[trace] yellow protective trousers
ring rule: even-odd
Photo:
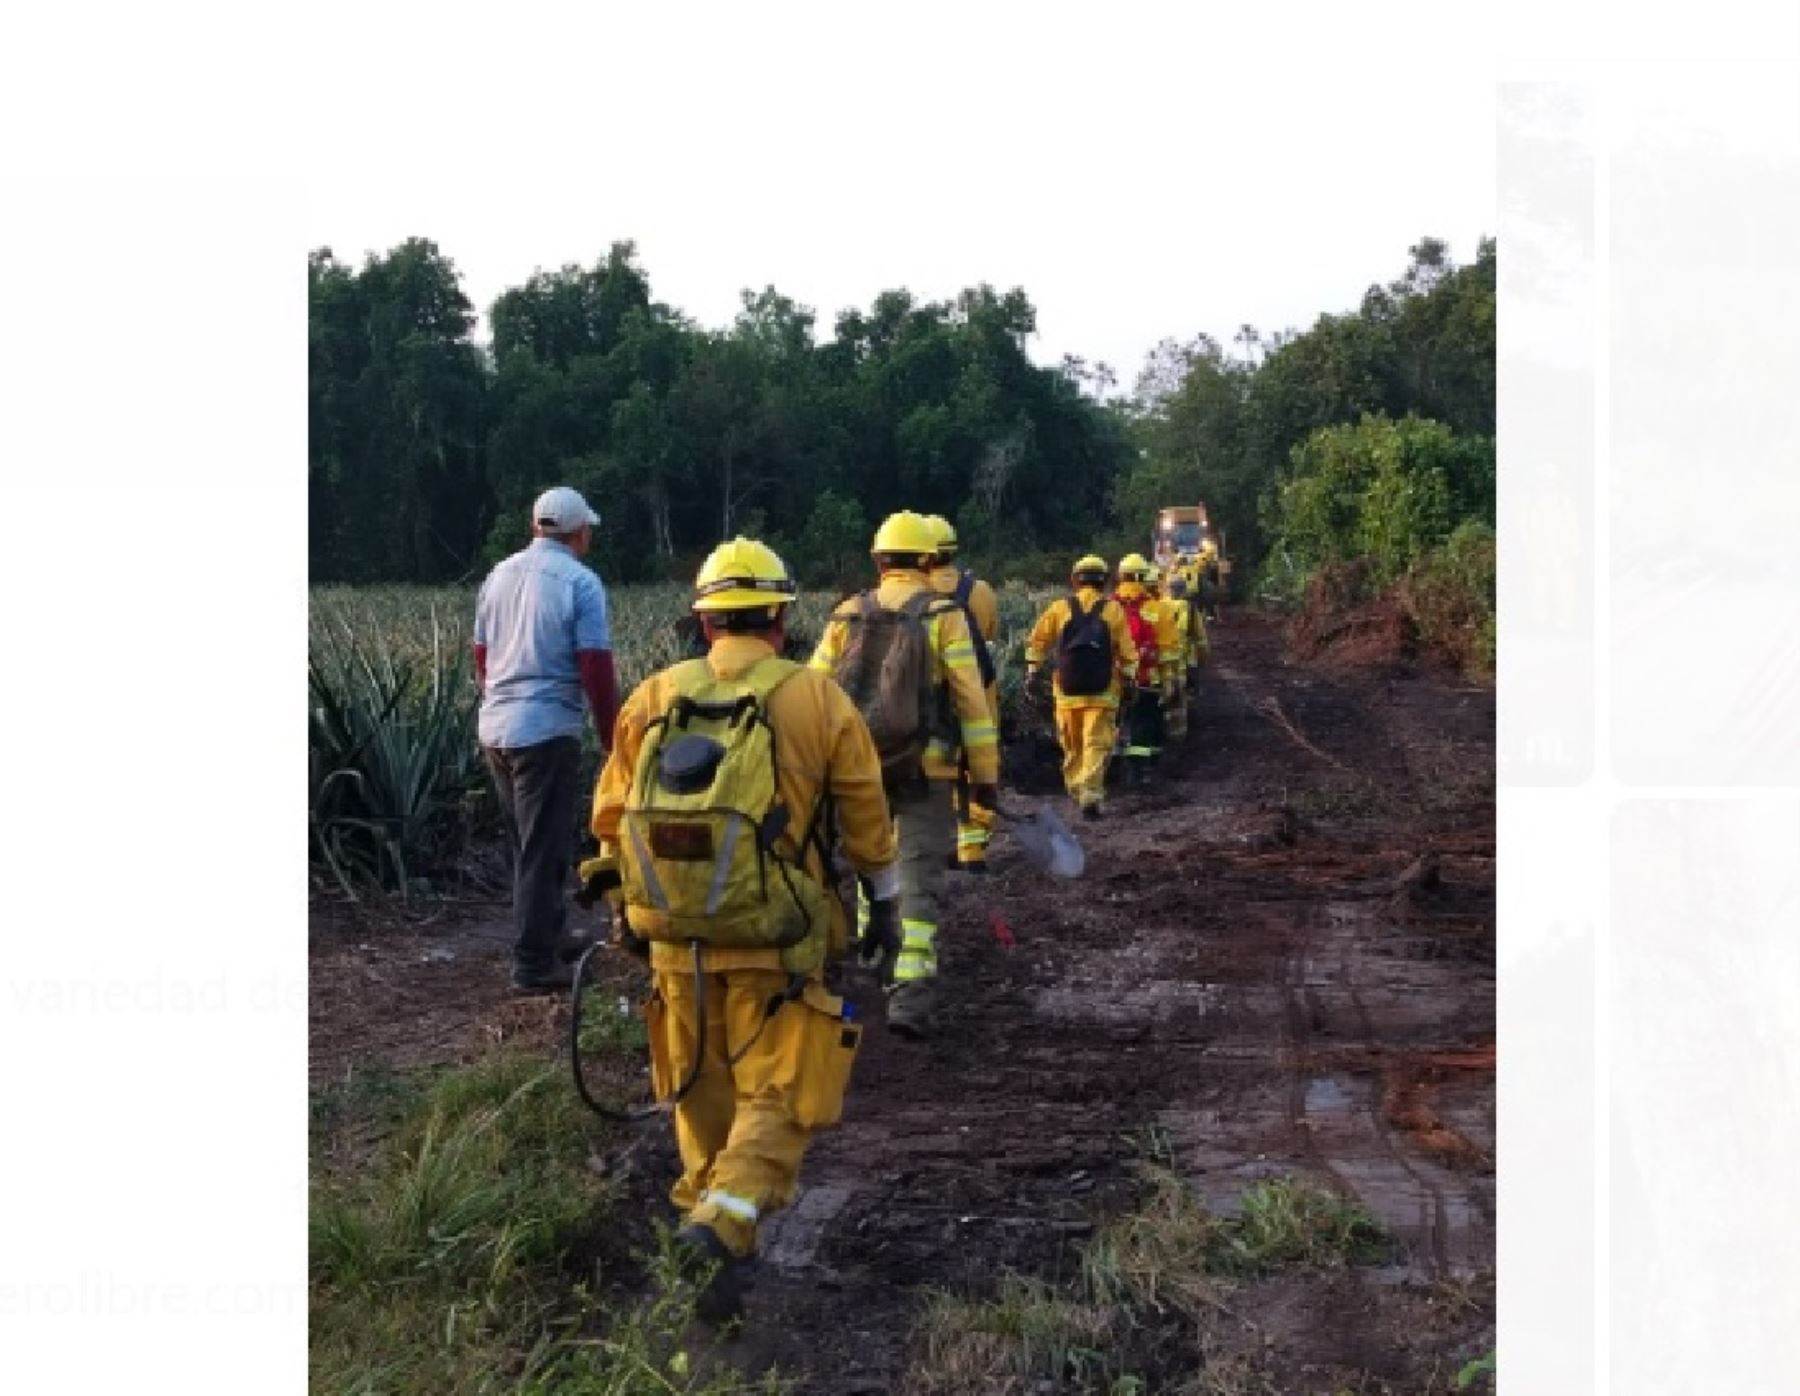
[[[932,780],[890,797],[899,848],[899,878],[903,941],[894,974],[896,984],[931,978],[937,973],[936,937],[938,931],[942,890],[949,856],[955,845],[955,822],[951,782]]]
[[[695,979],[692,972],[657,971],[647,1017],[653,1090],[658,1100],[666,1100],[686,1081],[698,1058],[700,1071],[690,1090],[672,1109],[683,1172],[670,1197],[686,1220],[710,1227],[736,1256],[754,1253],[759,1219],[792,1200],[801,1163],[813,1131],[838,1122],[861,1032],[860,1025],[845,1020],[843,1001],[812,980],[801,997],[768,1014],[769,1005],[789,986],[788,976],[777,967],[708,971],[700,977],[706,1008],[706,1041],[700,1043]]]
[[[1168,696],[1164,700],[1165,727],[1167,738],[1172,741],[1179,741],[1185,738],[1188,728],[1188,693],[1184,663],[1177,662],[1164,665],[1164,681]]]
[[[934,978],[938,968],[936,943],[944,878],[947,874],[949,857],[956,846],[955,790],[952,781],[920,781],[905,791],[888,795],[896,830],[903,943],[892,974],[896,985]],[[859,886],[858,893],[858,938],[868,929],[869,907]]]
[[[965,772],[952,788],[953,802],[957,817],[956,832],[956,858],[959,866],[966,867],[985,864],[988,846],[995,817],[994,811],[973,803],[970,792],[970,785]]]
[[[1064,755],[1062,770],[1066,791],[1083,809],[1102,803],[1106,771],[1116,738],[1115,710],[1100,706],[1064,707],[1059,705],[1056,712],[1057,733]]]

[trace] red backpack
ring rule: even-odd
[[[1125,613],[1128,627],[1138,654],[1138,666],[1135,681],[1139,687],[1149,687],[1155,682],[1158,672],[1158,645],[1155,626],[1141,614],[1142,605],[1149,598],[1144,595],[1127,598],[1115,594],[1112,599],[1118,603]]]

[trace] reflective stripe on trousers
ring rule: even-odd
[[[716,1189],[709,1189],[701,1195],[699,1206],[711,1205],[744,1222],[754,1224],[760,1219],[760,1210],[752,1200]]]
[[[902,945],[894,970],[895,983],[908,982],[933,977],[936,973],[935,937],[938,929],[935,923],[907,918],[902,919]]]

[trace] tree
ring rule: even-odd
[[[655,299],[631,242],[618,242],[593,263],[537,272],[493,301],[491,348],[474,345],[472,313],[453,264],[430,242],[414,239],[353,269],[322,248],[309,257],[309,540],[316,579],[441,581],[463,576],[524,541],[528,501],[552,482],[591,490],[603,513],[602,552],[609,577],[669,575],[724,536],[754,528],[788,540],[798,564],[821,576],[845,564],[849,535],[899,507],[954,516],[967,548],[994,555],[1079,550],[1121,533],[1139,539],[1157,507],[1204,499],[1246,573],[1254,567],[1295,449],[1323,428],[1412,414],[1444,424],[1455,440],[1435,452],[1454,517],[1492,518],[1494,244],[1484,241],[1472,265],[1457,266],[1440,240],[1420,239],[1403,274],[1303,331],[1238,328],[1230,352],[1205,335],[1159,342],[1124,398],[1112,368],[1073,355],[1042,368],[1028,354],[1038,315],[1024,289],[976,284],[943,301],[923,301],[902,287],[883,291],[820,334],[814,312],[769,286],[744,292],[730,325],[709,330]],[[1384,503],[1382,518],[1413,518],[1425,496]]]
[[[411,239],[352,274],[322,248],[309,259],[309,488],[315,511],[313,571],[322,579],[371,580],[396,574],[420,581],[446,581],[463,573],[478,546],[493,506],[482,467],[487,377],[470,337],[474,317],[453,264],[427,239]]]

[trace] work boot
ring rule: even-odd
[[[745,1310],[744,1281],[745,1262],[732,1253],[715,1231],[702,1223],[688,1223],[679,1229],[674,1238],[676,1258],[682,1274],[696,1286],[695,1313],[700,1320],[715,1327],[742,1320]]]
[[[923,1040],[932,1031],[936,998],[935,978],[927,978],[898,984],[890,993],[887,1008],[887,1025],[890,1031],[914,1041]]]
[[[513,992],[519,995],[534,995],[553,994],[567,990],[573,983],[573,969],[568,963],[558,961],[546,966],[540,966],[515,964],[511,981]]]
[[[1082,806],[1081,811],[1082,817],[1091,821],[1097,821],[1103,818],[1103,808],[1099,802]]]

